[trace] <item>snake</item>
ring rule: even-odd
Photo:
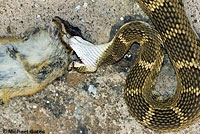
[[[130,113],[137,121],[146,127],[153,130],[166,132],[167,131],[176,131],[187,127],[197,121],[200,115],[200,39],[192,27],[189,20],[186,15],[183,2],[180,0],[136,0],[139,5],[148,16],[153,24],[153,27],[145,22],[141,21],[132,21],[125,24],[119,29],[113,39],[108,43],[99,45],[95,45],[77,36],[75,36],[69,40],[69,43],[72,48],[77,54],[81,61],[75,61],[71,63],[71,67],[75,68],[80,72],[92,72],[96,71],[98,67],[104,64],[112,64],[123,58],[133,43],[138,43],[141,47],[139,55],[132,65],[125,81],[124,98]],[[174,95],[165,101],[157,100],[153,97],[152,89],[162,65],[164,55],[163,52],[164,48],[166,50],[175,71],[177,78],[177,88]]]

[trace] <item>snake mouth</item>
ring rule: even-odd
[[[95,45],[85,40],[84,39],[81,33],[81,30],[77,27],[72,26],[68,21],[64,20],[57,16],[52,20],[59,30],[58,35],[58,37],[61,41],[63,45],[67,50],[67,52],[71,54],[72,56],[72,67],[76,68],[80,68],[84,67],[88,72],[92,72],[96,71],[99,60],[101,58],[108,46],[107,44],[99,45]]]
[[[97,69],[96,68],[98,61],[99,58],[102,53],[101,54],[101,49],[98,49],[101,47],[96,47],[99,45],[94,45],[83,39],[83,37],[81,33],[81,30],[77,27],[72,26],[68,21],[64,20],[57,16],[53,18],[52,21],[57,29],[58,29],[58,33],[52,32],[59,35],[58,36],[58,37],[61,41],[63,45],[66,48],[68,55],[70,52],[72,61],[73,68],[75,64],[76,68],[78,66],[83,66],[93,68]],[[67,69],[70,70],[72,69]]]
[[[85,65],[84,61],[82,60],[82,56],[80,56],[79,52],[82,53],[82,51],[74,51],[74,48],[72,47],[71,47],[70,43],[72,39],[73,39],[77,36],[78,37],[83,38],[81,32],[81,30],[77,27],[72,26],[68,21],[64,20],[61,18],[57,16],[55,16],[52,20],[53,23],[58,30],[58,37],[61,41],[63,45],[66,49],[67,53],[70,54],[70,58],[72,61],[71,66],[74,63],[81,65]],[[69,67],[68,70],[70,70],[73,68]],[[78,48],[76,49],[75,50],[80,49]],[[84,43],[79,43],[82,44]]]

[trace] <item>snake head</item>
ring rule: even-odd
[[[78,36],[82,37],[81,30],[77,27],[72,26],[68,21],[64,20],[61,18],[57,16],[55,16],[52,20],[53,22],[57,24],[60,30],[61,30],[60,33],[61,34],[63,35],[64,34],[68,36],[69,38],[73,36]]]
[[[72,26],[68,21],[64,20],[61,18],[57,16],[56,16],[51,20],[55,23],[53,24],[56,24],[59,29],[59,31],[58,36],[61,41],[66,49],[70,51],[67,52],[71,52],[72,50],[72,48],[68,45],[68,41],[71,37],[75,36],[79,36],[82,37],[81,30],[77,27]]]
[[[71,70],[72,68],[78,71],[79,72],[95,72],[97,69],[98,61],[102,54],[105,50],[107,47],[107,45],[95,45],[89,42],[84,39],[81,33],[81,30],[77,27],[72,26],[68,21],[64,20],[57,16],[55,17],[54,17],[52,21],[59,27],[59,31],[58,35],[60,39],[65,46],[67,48],[71,50],[72,53],[74,51],[76,54],[76,58],[72,58],[74,59],[69,66],[68,70]]]

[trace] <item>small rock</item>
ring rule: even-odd
[[[84,19],[81,19],[81,20],[82,25],[85,21]]]
[[[78,5],[75,7],[75,11],[81,10],[80,9],[80,7],[82,6]]]
[[[33,108],[36,109],[38,107],[35,105],[33,105]]]
[[[88,4],[89,3],[85,2],[84,1],[83,8],[87,8]]]
[[[39,19],[41,17],[38,13],[38,15],[36,15],[36,18]]]
[[[40,6],[38,4],[34,4],[34,7],[38,8]]]
[[[93,93],[95,95],[97,91],[97,88],[93,85],[89,85],[88,91],[90,92],[88,93]]]
[[[123,57],[128,59],[132,57],[132,55],[131,54],[127,54]]]

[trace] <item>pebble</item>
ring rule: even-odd
[[[38,15],[36,15],[36,18],[39,19],[41,17],[38,13]]]
[[[81,10],[80,9],[80,7],[82,6],[78,5],[75,7],[75,11]]]
[[[40,6],[38,4],[34,4],[34,7],[38,8]]]
[[[88,93],[93,93],[95,95],[97,91],[97,88],[93,85],[89,85],[88,91],[90,92]]]
[[[126,58],[131,58],[132,55],[131,54],[127,54],[123,57]]]
[[[33,108],[36,109],[38,107],[35,105],[33,105]]]
[[[84,1],[83,8],[87,8],[88,4],[89,3],[85,2]]]
[[[81,19],[81,23],[84,23],[86,21],[83,19]]]
[[[122,17],[120,17],[120,20],[123,21],[125,19]]]

